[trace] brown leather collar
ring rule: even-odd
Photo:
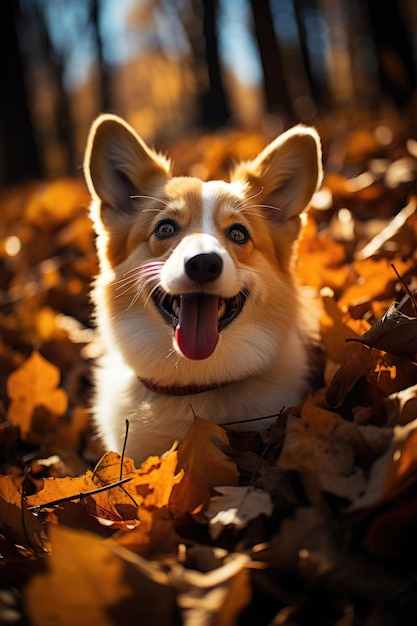
[[[150,390],[160,394],[176,396],[181,396],[192,395],[209,391],[220,388],[230,383],[227,382],[223,383],[215,383],[208,385],[191,384],[189,385],[177,385],[163,386],[151,380],[145,379],[138,377],[139,381]]]

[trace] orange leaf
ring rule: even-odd
[[[110,490],[90,496],[84,500],[83,495],[95,490],[101,486],[93,481],[93,474],[89,469],[84,476],[77,477],[53,478],[53,477],[45,479],[41,490],[35,494],[27,497],[27,502],[30,507],[43,507],[48,508],[47,505],[63,498],[71,498],[75,501],[83,499],[90,514],[114,521],[118,521],[122,519],[118,512],[114,507],[109,497]]]
[[[358,337],[370,327],[370,324],[364,320],[356,320],[351,317],[348,312],[342,310],[331,296],[323,293],[322,297],[323,307],[323,311],[321,319],[321,325],[322,339],[327,357],[337,363],[342,363],[353,350],[352,346],[345,342],[349,338]]]
[[[169,505],[170,508],[176,516],[195,511],[197,507],[202,508],[208,501],[215,486],[236,485],[239,479],[239,474],[236,466],[219,447],[219,445],[228,446],[229,442],[226,432],[223,428],[196,416],[192,425],[189,429],[180,447],[178,455],[178,467],[184,470],[184,476],[181,482],[173,490]]]
[[[66,411],[68,403],[67,395],[64,390],[57,388],[60,378],[60,372],[57,367],[43,358],[35,349],[31,356],[18,368],[9,375],[7,382],[7,390],[11,401],[9,409],[9,419],[20,426],[23,439],[29,431],[34,410],[38,407],[45,407],[53,416],[60,416]]]
[[[112,626],[115,622],[108,613],[108,609],[130,596],[132,592],[125,577],[123,562],[104,541],[91,534],[59,526],[50,526],[52,550],[48,563],[50,568],[46,573],[36,576],[30,581],[25,593],[25,604],[31,624],[47,626],[54,624],[65,626],[76,624],[80,626],[95,624],[102,626]]]
[[[138,506],[153,507],[161,508],[167,506],[173,486],[181,482],[183,471],[176,473],[177,463],[177,452],[173,451],[161,458],[157,457],[149,457],[139,469],[135,468],[133,460],[129,458],[124,459],[122,474],[123,478],[128,476],[132,479],[125,484],[123,490],[119,488],[113,490],[107,495],[114,506],[131,505],[135,502]],[[120,466],[121,456],[111,451],[103,457],[95,471],[95,477],[97,482],[102,485],[106,485],[117,482],[120,476]]]
[[[43,551],[45,538],[43,531],[43,525],[41,519],[28,511],[24,505],[22,508],[22,494],[16,487],[11,476],[0,476],[0,528],[3,534],[11,541],[29,548]]]

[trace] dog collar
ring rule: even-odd
[[[175,385],[163,386],[151,380],[145,379],[138,377],[139,381],[150,390],[157,393],[165,395],[180,396],[192,395],[202,393],[223,387],[228,384],[228,382],[220,383],[215,383],[208,385],[190,384],[192,385]]]

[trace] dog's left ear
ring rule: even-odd
[[[253,161],[240,164],[233,173],[232,180],[243,180],[250,184],[251,193],[257,194],[257,201],[267,202],[279,209],[275,214],[279,221],[284,221],[300,214],[309,204],[314,193],[322,183],[322,159],[321,144],[319,136],[315,129],[299,125],[280,135],[261,152]]]

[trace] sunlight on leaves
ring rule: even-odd
[[[68,403],[68,399],[64,390],[59,388],[60,370],[41,356],[39,352],[35,350],[25,362],[8,377],[7,384],[7,389],[11,402],[9,410],[10,420],[20,426],[23,438],[28,433],[34,411],[38,407],[45,407],[52,416],[58,417],[66,411]]]

